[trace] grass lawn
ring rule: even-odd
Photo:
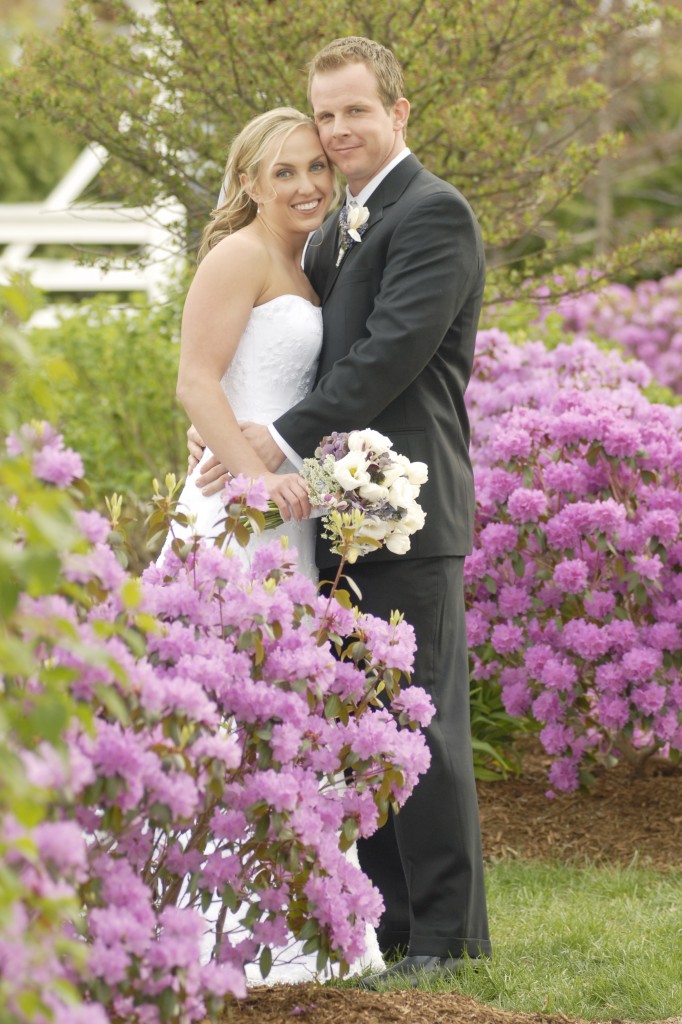
[[[537,862],[505,861],[489,866],[487,876],[490,921],[495,957],[482,968],[468,970],[451,984],[423,985],[427,991],[458,991],[490,1005],[518,1012],[558,1013],[595,1020],[616,1019],[647,1021],[666,1019],[682,1012],[682,873],[638,868],[582,867]]]

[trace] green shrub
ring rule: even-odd
[[[181,475],[186,463],[186,417],[174,398],[178,358],[181,297],[179,290],[167,303],[153,308],[139,300],[121,308],[103,297],[83,304],[72,312],[64,313],[56,327],[28,329],[25,333],[30,355],[2,374],[7,376],[3,397],[8,429],[31,419],[49,419],[68,444],[81,452],[96,506],[102,507],[106,496],[116,493],[123,495],[125,509],[138,511],[149,495],[151,478],[163,478],[169,470]],[[138,568],[148,560],[140,527],[130,536]]]

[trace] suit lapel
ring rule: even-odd
[[[322,298],[322,302],[326,301],[327,297],[332,289],[338,276],[348,259],[352,259],[353,252],[361,246],[362,242],[356,242],[347,248],[340,261],[337,266],[338,252],[340,245],[340,240],[338,230],[335,234],[336,244],[333,254],[332,264],[327,277],[326,286]],[[377,207],[372,204],[373,195],[368,202],[368,207],[370,210],[370,215],[365,232],[363,233],[362,238],[364,240],[373,226],[383,218],[383,206]],[[338,216],[337,219],[336,217],[338,227]]]
[[[336,263],[339,245],[338,226],[338,213],[329,218],[323,228],[324,236],[320,251],[320,259],[322,266],[326,265],[328,269],[325,285],[321,294],[321,301],[325,302],[342,270],[367,238],[370,232],[383,218],[384,209],[398,201],[409,183],[422,167],[417,158],[410,154],[395,167],[380,184],[367,202],[370,213],[367,228],[362,237],[363,241],[348,248],[337,268]]]

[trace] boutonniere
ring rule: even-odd
[[[344,205],[340,213],[339,223],[341,242],[337,258],[336,265],[338,267],[346,251],[355,243],[361,242],[361,236],[367,228],[370,212],[366,206]]]

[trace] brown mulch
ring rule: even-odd
[[[628,766],[618,766],[600,775],[590,793],[563,794],[550,801],[545,795],[549,787],[546,776],[548,761],[535,745],[526,753],[521,777],[479,784],[479,797],[485,858],[494,861],[510,858],[571,861],[577,863],[638,865],[661,869],[682,869],[682,774],[664,775],[651,770],[643,778],[634,778]],[[231,1006],[220,1024],[406,1024],[583,1024],[577,1019],[560,1014],[519,1013],[497,1009],[460,994],[408,990],[373,993],[356,989],[330,988],[308,983],[251,988],[247,1000]],[[673,1017],[664,1024],[682,1024],[682,1017]],[[618,1019],[609,1024],[628,1024]]]
[[[627,866],[633,862],[658,869],[682,869],[682,773],[665,774],[653,767],[641,778],[635,778],[629,765],[620,764],[599,774],[591,791],[559,795],[550,800],[545,794],[550,788],[546,773],[550,761],[535,746],[524,755],[522,776],[502,781],[479,783],[478,790],[485,858],[495,861],[506,858],[555,860]]]
[[[246,1001],[232,1008],[231,1015],[223,1019],[230,1024],[321,1024],[578,1024],[577,1019],[560,1014],[516,1013],[483,1005],[470,997],[456,993],[432,993],[410,990],[375,993],[354,989],[338,989],[306,984],[254,988]],[[670,1018],[667,1024],[682,1024],[682,1017]],[[626,1024],[622,1020],[611,1024]]]

